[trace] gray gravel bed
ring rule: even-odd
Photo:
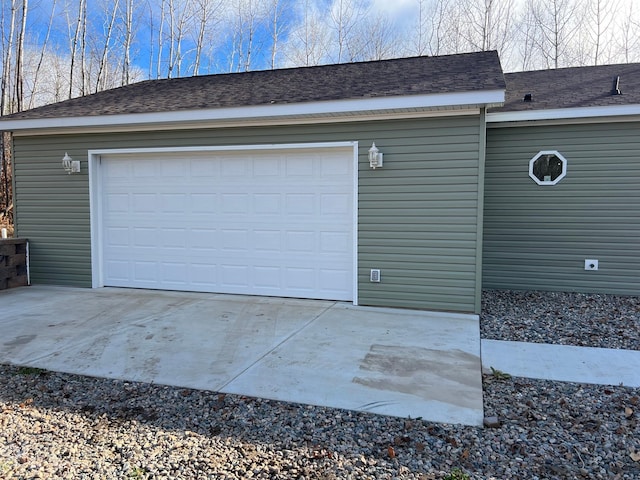
[[[640,297],[630,296],[532,291],[507,291],[485,290],[482,299],[482,313],[480,319],[481,337],[489,339],[532,342],[621,349],[640,350]]]
[[[132,478],[173,479],[452,479],[640,479],[640,389],[596,386],[488,376],[484,380],[486,415],[498,415],[502,425],[497,428],[481,428],[429,423],[418,419],[405,419],[178,388],[0,366],[0,479],[128,479]]]

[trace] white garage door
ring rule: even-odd
[[[323,148],[261,151],[102,155],[100,161],[102,208],[102,272],[104,286],[111,286],[344,300],[353,300],[354,278],[353,154],[351,149]]]

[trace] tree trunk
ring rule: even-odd
[[[0,107],[0,115],[6,115],[14,112],[10,101],[11,99],[11,74],[13,70],[12,61],[12,54],[14,47],[15,24],[17,12],[17,0],[12,0],[11,7],[10,25],[9,32],[5,46],[5,54],[3,59],[2,72]]]
[[[16,111],[22,111],[23,107],[24,95],[24,44],[28,6],[28,0],[23,0],[22,5],[22,9],[20,29],[18,33],[18,37],[16,45],[17,51],[16,56],[15,79],[15,107]]]
[[[54,13],[56,8],[56,0],[52,0],[51,13],[47,27],[46,33],[44,38],[43,43],[40,47],[40,54],[37,66],[34,75],[32,85],[33,83],[33,88],[29,99],[29,103],[28,108],[32,108],[35,106],[34,101],[36,97],[37,90],[39,87],[39,77],[45,57],[47,50],[48,43],[52,27],[54,17]]]

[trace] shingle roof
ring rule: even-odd
[[[415,57],[389,60],[228,74],[223,74],[145,81],[83,97],[68,100],[11,115],[11,120],[93,116],[104,115],[149,113],[277,104],[286,104],[352,99],[498,90],[506,88],[497,52],[493,51],[435,57]]]
[[[630,64],[578,67],[504,74],[507,86],[505,103],[503,107],[492,109],[492,112],[514,112],[536,110],[640,104],[640,64]],[[614,79],[619,76],[620,95],[612,95]],[[524,101],[525,94],[531,94],[531,102]]]

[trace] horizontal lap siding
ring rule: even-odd
[[[365,164],[360,164],[359,199],[359,257],[360,303],[369,305],[406,306],[428,305],[432,309],[474,312],[477,241],[479,117],[461,118],[446,118],[424,122],[422,129],[402,132],[385,132],[375,138],[376,144],[384,154],[384,166],[382,170],[372,170]],[[372,268],[381,269],[381,284],[369,283],[369,275]],[[361,144],[361,157],[365,157],[368,144]]]
[[[67,147],[73,147],[73,143],[45,137],[30,139],[14,138],[14,169],[15,187],[16,232],[19,236],[30,240],[30,273],[32,282],[76,286],[91,286],[91,271],[90,260],[91,250],[88,177],[87,164],[83,161],[81,174],[69,175],[64,172],[61,162]]]
[[[31,240],[33,282],[91,286],[89,195],[87,164],[87,152],[91,149],[235,145],[359,141],[359,264],[358,275],[360,304],[463,311],[474,311],[479,116],[417,120],[403,120],[278,127],[264,127],[101,134],[15,137],[17,225],[19,235]],[[369,169],[367,152],[374,140],[384,155],[384,168],[373,171]],[[82,162],[82,174],[67,176],[60,165],[65,152]],[[369,284],[370,268],[382,268],[382,283]]]
[[[487,288],[508,289],[527,289],[640,295],[640,165],[640,123],[615,123],[563,126],[545,126],[489,129],[487,142],[484,233],[483,286]],[[528,162],[539,150],[558,150],[567,160],[567,176],[554,186],[538,186],[528,177]],[[584,271],[584,259],[599,259],[599,271]]]

